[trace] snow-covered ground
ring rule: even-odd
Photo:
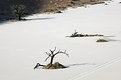
[[[28,17],[27,16],[28,21],[14,22],[9,22],[5,24],[1,24],[0,27],[0,80],[121,80],[121,68],[120,70],[121,64],[121,4],[119,4],[120,0],[113,0],[115,1],[105,2],[109,5],[102,4],[92,5],[88,5],[87,8],[83,7],[75,8],[70,8],[62,13],[63,14],[38,14]],[[34,70],[33,68],[36,64],[38,62],[42,64],[46,64],[50,61],[44,62],[44,61],[47,56],[44,52],[48,51],[50,49],[54,49],[54,47],[58,47],[56,49],[67,50],[67,52],[70,56],[69,58],[64,55],[58,55],[55,59],[54,61],[58,61],[63,64],[70,67],[69,68],[56,70],[48,70],[38,69]],[[65,37],[70,35],[74,32],[75,28],[79,33],[88,34],[102,34],[106,36],[102,37],[95,37],[75,38],[71,38]],[[100,38],[104,38],[105,39],[110,41],[106,43],[97,43],[96,40]]]

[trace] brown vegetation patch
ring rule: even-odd
[[[69,37],[91,37],[100,36],[104,36],[100,34],[89,35],[87,34],[79,34],[73,35],[73,34]]]
[[[85,34],[81,34],[77,32],[76,33],[76,29],[75,32],[70,36],[66,36],[69,37],[92,37],[99,36],[103,36],[105,35],[97,34],[91,35]]]
[[[76,7],[80,6],[84,6],[84,4],[91,4],[91,5],[104,3],[105,2],[94,0],[45,0],[45,4],[44,2],[45,5],[43,5],[43,11],[46,12],[55,12],[57,10],[64,10],[68,7],[71,7],[78,6]],[[51,11],[49,10],[47,9],[51,9]]]
[[[95,42],[109,42],[107,40],[103,39],[99,39]]]
[[[49,64],[45,66],[43,66],[43,69],[59,69],[68,68],[58,62],[55,62],[55,63],[51,65],[52,64]]]

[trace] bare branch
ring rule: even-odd
[[[53,55],[54,52],[50,49],[49,49],[52,55]]]
[[[45,60],[46,61],[52,56],[48,56]]]
[[[50,50],[50,54],[49,52],[44,52],[49,56],[44,60],[47,61],[50,57],[50,63],[52,66],[53,60],[55,56],[56,55],[61,53],[67,55],[68,57],[70,56],[66,53],[66,49],[64,52],[60,50],[57,51],[59,52],[55,52],[56,50],[56,46],[54,50],[48,49]]]
[[[56,50],[56,46],[55,49],[52,51],[55,52]]]
[[[66,49],[64,52],[59,50],[59,51],[54,54],[55,55],[59,54],[60,53],[67,55],[69,58],[69,54],[66,53]]]
[[[45,52],[49,57],[51,54],[47,52]]]
[[[53,55],[53,54],[56,50],[56,46],[54,50],[49,49],[52,55]]]
[[[48,56],[45,60],[46,62],[48,59],[49,58],[53,55],[49,54],[51,53],[45,52]]]
[[[66,53],[66,50],[64,51],[65,53],[63,53],[69,57],[69,54]]]

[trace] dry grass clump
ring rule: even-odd
[[[78,34],[78,32],[73,33],[71,36],[68,37],[93,37],[100,36],[98,37],[103,36],[105,35],[99,34],[90,35],[88,34]]]
[[[99,39],[95,42],[109,42],[107,40],[103,39]]]
[[[43,69],[59,69],[68,68],[58,62],[55,62],[55,63],[51,65],[52,64],[49,64],[45,66],[43,66]]]

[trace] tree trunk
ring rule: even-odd
[[[20,21],[21,19],[21,15],[19,13],[18,18]]]
[[[51,56],[50,66],[51,64],[52,66],[53,62],[54,56]]]

